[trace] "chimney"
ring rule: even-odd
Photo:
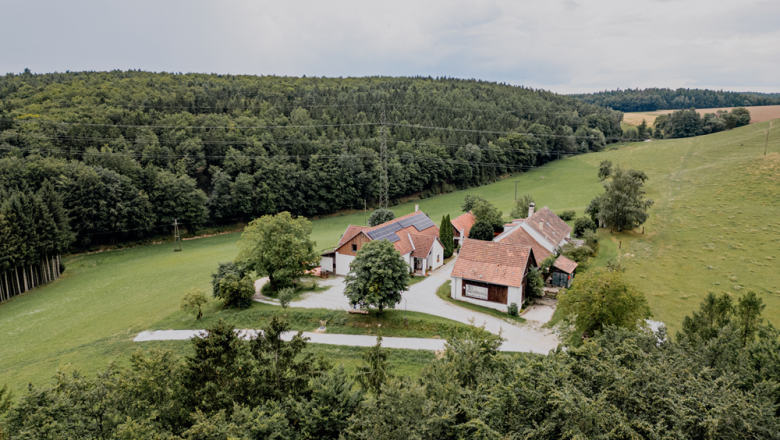
[[[529,218],[534,214],[535,210],[535,205],[532,201],[529,206],[528,216]]]
[[[419,212],[419,206],[417,203],[415,206],[415,212]]]

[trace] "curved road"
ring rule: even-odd
[[[506,339],[501,349],[505,351],[528,352],[546,354],[558,346],[557,336],[548,330],[540,328],[542,324],[532,320],[522,324],[477,312],[446,302],[436,295],[436,290],[449,279],[455,260],[434,271],[424,280],[411,286],[409,291],[403,293],[403,301],[395,308],[402,309],[405,305],[407,310],[439,316],[463,323],[480,326],[484,324],[485,329]],[[312,294],[290,304],[292,307],[346,310],[350,309],[344,290],[343,278],[331,278],[323,281],[319,285],[332,287],[325,292]],[[265,278],[256,282],[257,291],[264,284]],[[278,304],[277,302],[256,299],[257,301]]]

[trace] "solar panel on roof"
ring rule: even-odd
[[[414,226],[418,231],[421,231],[429,228],[435,225],[435,223],[426,216],[425,218],[420,220],[420,221],[415,223]]]
[[[396,222],[387,225],[382,227],[378,229],[368,232],[368,235],[373,239],[377,239],[380,237],[389,233],[393,233],[403,228]]]
[[[401,220],[397,222],[402,225],[403,228],[405,228],[413,225],[423,219],[425,219],[428,217],[423,213],[418,213],[411,217]]]

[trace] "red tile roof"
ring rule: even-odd
[[[504,243],[520,245],[531,246],[538,264],[539,264],[552,253],[548,250],[537,241],[522,227],[518,225],[515,229],[509,232],[506,236],[502,238],[500,242]]]
[[[422,258],[426,258],[430,252],[434,242],[438,239],[438,237],[427,235],[413,234],[409,234],[413,242],[414,246],[414,250],[412,253],[412,257]]]
[[[471,227],[476,223],[476,219],[474,215],[469,211],[450,221],[454,228],[459,231],[463,230],[463,238],[468,238]]]
[[[493,284],[520,287],[528,264],[533,258],[533,249],[529,246],[469,239],[465,239],[452,272],[452,276]]]
[[[575,261],[569,259],[561,254],[554,263],[554,267],[559,269],[564,272],[569,274],[573,273],[578,265]]]
[[[557,245],[568,236],[573,229],[568,225],[547,207],[541,209],[525,220],[525,223],[541,234],[553,245]]]
[[[357,235],[362,231],[370,230],[371,228],[364,226],[349,225],[345,232],[342,236],[337,246],[337,248],[341,246],[353,238]]]
[[[393,243],[395,247],[401,255],[408,254],[414,250],[412,244],[409,240],[409,235],[439,237],[439,226],[434,225],[419,232],[414,226],[410,226],[397,231],[396,234],[401,239]],[[377,229],[387,225],[413,216],[421,213],[421,211],[417,211],[373,227],[358,226],[350,225],[342,237],[337,248],[353,238],[362,231],[366,232]],[[417,246],[417,241],[415,240],[414,246]],[[431,250],[429,245],[428,250]]]

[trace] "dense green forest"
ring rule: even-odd
[[[644,90],[633,89],[606,91],[590,94],[577,94],[572,96],[584,102],[624,112],[635,112],[678,109],[699,108],[734,107],[774,105],[780,104],[780,97],[769,94],[763,95],[752,93],[746,93],[691,89],[669,89],[649,88]]]
[[[353,374],[304,352],[306,341],[299,335],[287,343],[280,338],[287,325],[274,317],[255,340],[240,340],[232,327],[221,322],[210,327],[207,338],[195,338],[183,359],[166,350],[136,351],[128,369],[111,364],[106,371],[90,377],[74,372],[59,372],[49,386],[30,386],[22,396],[10,400],[0,387],[0,431],[8,440],[35,439],[372,439],[777,439],[779,434],[780,370],[778,331],[761,323],[761,299],[749,294],[732,303],[730,295],[707,297],[699,311],[687,318],[674,343],[663,334],[611,327],[578,344],[543,355],[511,355],[498,352],[499,337],[474,328],[449,336],[443,356],[429,363],[417,380],[394,374],[388,361],[389,352],[378,345],[364,353],[364,362]]]
[[[77,247],[135,239],[168,230],[175,218],[191,230],[207,224],[234,222],[281,211],[308,216],[323,215],[376,202],[383,111],[388,149],[389,199],[418,194],[422,197],[490,182],[505,174],[535,167],[561,156],[599,150],[621,135],[621,114],[552,93],[501,84],[469,80],[421,78],[302,78],[153,73],[132,71],[58,73],[37,75],[27,72],[0,78],[0,185],[7,195],[19,191],[36,191],[48,183],[61,195]]]

